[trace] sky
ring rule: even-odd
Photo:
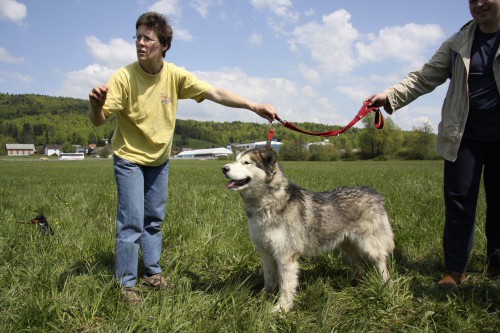
[[[0,92],[12,94],[36,94],[87,99],[92,86],[106,83],[115,70],[136,60],[134,39],[136,19],[144,12],[155,11],[166,15],[174,31],[174,40],[164,60],[185,68],[212,85],[229,89],[255,102],[272,104],[281,118],[293,122],[309,122],[345,126],[353,119],[366,97],[381,91],[402,79],[410,72],[419,68],[431,57],[443,41],[471,19],[467,0],[445,0],[402,1],[398,0],[353,0],[347,1],[323,0],[104,0],[0,0]],[[411,130],[429,123],[436,133],[440,118],[440,112],[448,82],[422,97],[388,117],[402,130]],[[220,122],[225,121],[266,122],[249,111],[222,107],[210,101],[198,103],[188,100],[179,102],[178,118]]]

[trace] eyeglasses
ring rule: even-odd
[[[157,40],[155,40],[150,37],[146,35],[136,35],[132,37],[134,38],[136,42],[140,42],[141,38],[144,42],[144,43],[149,44],[155,42],[159,41]]]

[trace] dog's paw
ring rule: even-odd
[[[292,308],[293,307],[293,303],[289,302],[289,303],[283,305],[278,303],[273,308],[272,313],[276,314],[285,313],[289,312]]]

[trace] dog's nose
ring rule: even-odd
[[[223,168],[222,166],[222,171],[225,175],[229,170],[229,167],[228,166],[224,166]]]

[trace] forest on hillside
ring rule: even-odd
[[[89,104],[87,100],[64,97],[55,97],[31,94],[10,94],[0,93],[0,153],[5,153],[5,143],[32,143],[41,151],[46,144],[79,145],[97,144],[111,138],[116,124],[113,118],[101,127],[94,127],[88,119]],[[276,140],[284,143],[280,151],[281,158],[289,160],[318,160],[391,158],[414,159],[433,159],[438,158],[434,152],[435,135],[427,124],[409,131],[403,131],[387,118],[383,131],[373,128],[373,114],[362,120],[364,128],[353,128],[339,136],[327,139],[298,133],[285,128],[280,123],[274,126]],[[220,122],[177,119],[174,140],[174,149],[193,148],[194,142],[200,147],[200,143],[205,147],[219,147],[234,143],[242,143],[266,140],[270,125],[245,122]],[[341,128],[342,126],[311,123],[295,123],[299,127],[316,132],[328,131]]]

